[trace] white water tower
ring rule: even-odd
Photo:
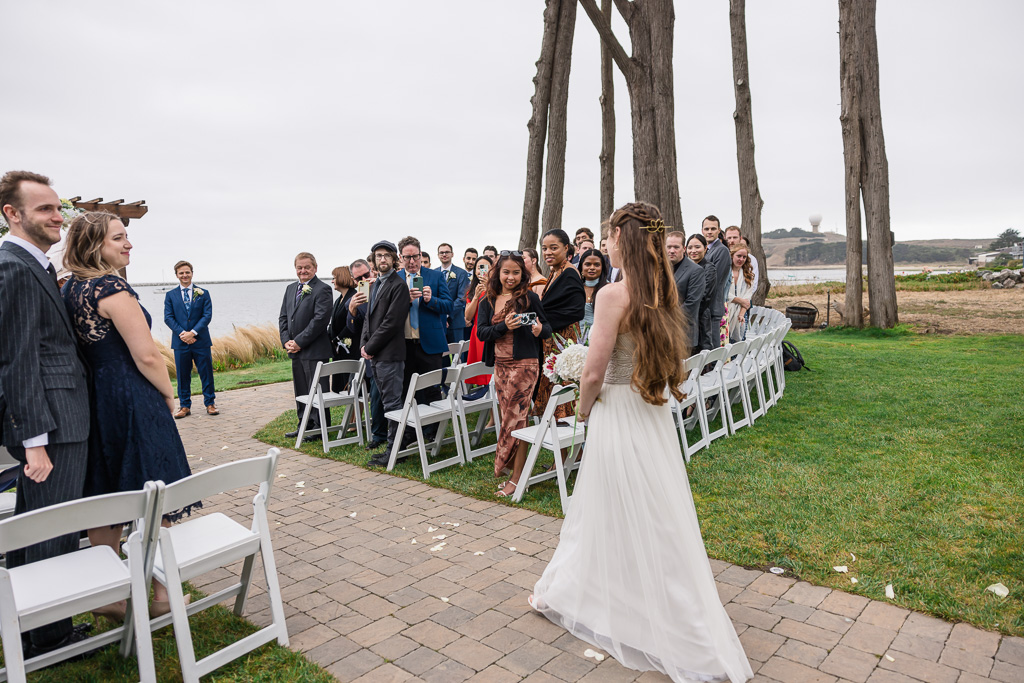
[[[819,227],[823,217],[819,214],[811,214],[808,219],[812,227],[812,233],[819,233]]]

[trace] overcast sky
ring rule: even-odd
[[[459,256],[466,246],[516,246],[521,222],[530,100],[542,31],[543,0],[479,0],[360,2],[93,2],[0,0],[4,54],[0,67],[4,132],[0,144],[3,170],[24,168],[48,174],[62,197],[146,200],[150,214],[131,224],[133,281],[169,280],[176,259],[192,260],[200,281],[290,277],[293,253],[307,249],[318,256],[321,274],[366,254],[374,239],[416,235],[433,254],[439,241],[452,242]],[[889,162],[893,228],[898,240],[993,236],[1007,227],[1023,228],[1024,89],[1022,85],[1024,3],[1015,0],[880,0],[877,17],[883,120]],[[822,229],[844,231],[837,2],[824,0],[748,2],[747,26],[758,173],[764,202],[763,229],[807,225],[808,214],[822,213]],[[687,233],[709,212],[739,224],[727,1],[676,2],[675,91],[680,190]],[[600,135],[598,38],[582,8],[578,13],[570,91],[564,228],[598,224]],[[616,205],[633,200],[628,93],[617,74]],[[628,50],[628,35],[620,21],[616,30]]]

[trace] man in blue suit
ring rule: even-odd
[[[464,340],[466,297],[470,282],[469,273],[453,264],[453,249],[450,244],[442,243],[438,248],[437,254],[440,261],[439,271],[448,287],[452,302],[452,311],[447,317],[447,324],[446,337],[449,344]]]
[[[212,317],[212,304],[209,292],[192,284],[193,267],[188,261],[179,261],[175,266],[175,274],[181,285],[168,291],[165,296],[164,313],[165,324],[172,330],[172,349],[174,353],[178,387],[179,409],[174,416],[178,420],[191,414],[191,369],[194,361],[200,377],[207,415],[219,415],[216,405],[210,334],[208,327]]]
[[[408,318],[405,325],[406,352],[403,398],[407,393],[412,373],[421,374],[442,368],[444,355],[448,350],[447,332],[447,319],[454,309],[450,291],[440,272],[421,268],[421,252],[420,243],[415,237],[404,237],[398,244],[401,261],[404,267],[398,274],[409,285],[411,304]],[[428,403],[442,399],[440,387],[436,386],[421,391],[417,395],[417,401]],[[436,433],[436,424],[424,429],[425,436],[430,439]],[[416,277],[422,277],[422,288],[416,287]]]

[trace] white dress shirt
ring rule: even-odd
[[[51,265],[44,252],[40,250],[37,246],[30,242],[9,233],[6,239],[10,242],[19,246],[26,250],[40,265],[45,271]],[[48,433],[42,434],[23,441],[23,448],[27,449],[30,448],[48,445]]]

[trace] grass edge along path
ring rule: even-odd
[[[696,454],[687,469],[709,556],[746,567],[780,567],[801,580],[885,601],[885,585],[893,584],[896,605],[1014,635],[1024,635],[1024,545],[1019,538],[1024,516],[1024,482],[1020,444],[1024,405],[1013,400],[1024,380],[1024,368],[1005,359],[1018,357],[1024,341],[1020,336],[924,337],[906,331],[835,329],[793,337],[813,371],[787,375],[786,396],[762,420]],[[432,474],[426,484],[480,499],[511,504],[497,497],[492,455]],[[554,481],[531,487],[520,507],[556,517],[562,516]],[[264,443],[291,448],[295,444],[282,435],[295,427],[295,411],[287,411],[253,435]],[[303,444],[302,452],[366,467],[367,453],[360,445],[335,448],[325,455],[319,442]],[[419,458],[408,458],[392,474],[423,482]],[[984,589],[1000,581],[1011,590],[1003,599]],[[846,565],[846,574],[832,568]],[[441,456],[455,451],[448,445]]]
[[[338,683],[331,674],[299,653],[272,641],[202,677],[205,683],[277,683],[281,681],[294,681],[304,683]],[[134,656],[120,657],[118,642],[106,646],[84,660],[54,665],[29,674],[29,683],[65,683],[130,682],[139,680],[137,661]],[[190,628],[197,661],[210,654],[257,631],[258,627],[242,617],[236,616],[223,605],[216,605],[190,617]],[[173,627],[169,625],[152,633],[157,680],[161,683],[181,682],[182,678]],[[90,636],[109,629],[109,622],[98,618]],[[206,596],[185,583],[186,590],[196,601]],[[76,623],[94,621],[90,615],[76,617]]]
[[[231,390],[287,381],[292,381],[291,368],[292,364],[290,359],[261,359],[248,366],[243,368],[214,372],[214,379],[215,389],[217,393]],[[201,383],[197,372],[193,369],[191,380],[191,394],[194,406],[202,404],[202,392]],[[177,402],[177,379],[171,378],[173,394]]]

